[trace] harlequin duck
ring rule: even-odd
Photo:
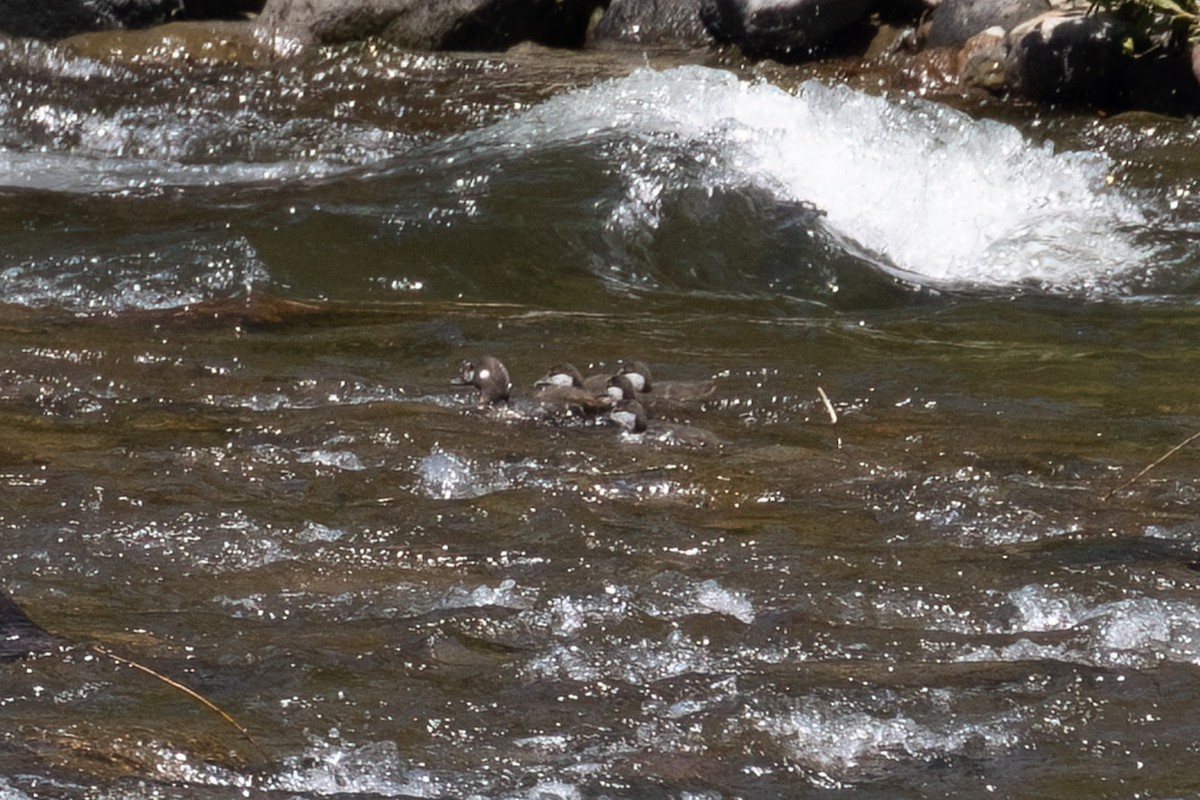
[[[484,406],[508,403],[512,386],[508,370],[497,357],[486,355],[475,361],[468,359],[462,361],[458,376],[450,381],[452,385],[473,387],[479,390],[480,405]]]
[[[572,363],[562,362],[551,367],[543,377],[535,383],[539,387],[551,385],[573,387],[586,390],[594,394],[601,394],[605,393],[611,373],[602,373],[590,375],[585,378],[580,371]]]
[[[608,378],[605,391],[614,404],[620,401],[625,400],[630,401],[638,399],[638,393],[633,383],[626,374],[617,374]]]
[[[648,423],[646,410],[637,399],[622,399],[614,402],[608,416],[611,421],[627,432],[634,433],[640,433],[646,431]]]
[[[714,393],[716,386],[715,381],[687,382],[653,382],[650,369],[645,362],[638,360],[628,360],[621,363],[619,374],[625,375],[630,381],[637,392],[642,403],[648,401],[652,404],[663,402],[667,404],[680,406],[700,401]]]
[[[576,367],[566,362],[554,365],[542,378],[534,383],[537,390],[536,398],[542,405],[545,412],[590,416],[605,412],[612,404],[604,381],[597,386],[595,380],[590,387]]]

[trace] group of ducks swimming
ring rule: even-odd
[[[680,404],[706,397],[716,389],[712,381],[692,384],[671,384],[657,387],[653,384],[649,367],[640,360],[621,361],[616,372],[584,376],[574,365],[565,362],[557,364],[535,383],[535,394],[529,398],[513,398],[510,374],[504,364],[496,356],[486,355],[476,360],[467,359],[461,363],[458,376],[451,380],[452,385],[478,389],[480,404],[484,406],[507,405],[523,416],[538,419],[586,419],[607,420],[628,432],[639,433],[647,429],[648,411],[663,403]]]

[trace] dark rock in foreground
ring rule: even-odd
[[[773,58],[787,61],[810,57],[836,35],[865,20],[873,5],[872,0],[703,0],[702,18],[713,36],[720,42],[736,45],[748,56]]]
[[[711,45],[713,40],[700,17],[701,0],[612,0],[603,16],[589,36],[589,43],[596,44],[615,42],[690,47]]]
[[[233,18],[245,13],[257,12],[263,5],[263,0],[0,0],[0,30],[14,36],[43,39],[56,39],[87,32],[123,28],[141,28],[159,24],[173,19],[192,18]]]
[[[601,4],[599,0],[411,0],[268,0],[259,21],[260,29],[273,38],[297,41],[302,44],[331,44],[375,37],[403,47],[419,50],[502,50],[526,40],[551,46],[570,47],[582,45],[592,13]]]

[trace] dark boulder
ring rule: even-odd
[[[781,60],[796,60],[811,56],[836,36],[866,19],[874,4],[872,0],[703,0],[701,15],[704,22],[717,41],[736,45],[748,56],[773,58]]]
[[[86,32],[124,28],[141,28],[180,18],[231,18],[261,10],[264,0],[0,0],[0,31],[14,36],[43,39],[56,39]]]
[[[183,10],[177,17],[189,19],[237,19],[260,13],[264,6],[266,0],[183,0]]]
[[[930,47],[961,47],[971,38],[994,26],[999,26],[1007,31],[1021,23],[1049,11],[1051,7],[1049,0],[942,0],[933,11],[925,33],[925,44]]]
[[[0,660],[10,660],[52,650],[63,643],[61,639],[49,633],[32,621],[27,615],[4,591],[0,589]]]
[[[1193,67],[1193,45],[1180,44],[1161,47],[1153,52],[1137,57],[1126,58],[1127,68],[1125,79],[1126,106],[1135,109],[1178,115],[1195,115],[1200,112],[1200,82]]]
[[[1110,15],[1079,12],[1055,12],[1042,15],[1015,27],[1009,34],[1005,71],[1010,87],[1020,95],[1033,100],[1073,106],[1123,106],[1126,101],[1124,88],[1129,58],[1123,53],[1123,42],[1130,33],[1128,26]]]
[[[612,0],[602,18],[589,35],[589,43],[600,44],[616,42],[638,44],[691,47],[711,45],[713,40],[700,17],[701,0]]]
[[[296,41],[302,44],[327,44],[377,38],[414,50],[502,50],[526,40],[552,46],[579,46],[583,44],[591,14],[600,4],[600,0],[401,0],[268,0],[259,21],[260,29],[273,38]]]

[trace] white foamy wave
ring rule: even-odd
[[[495,588],[485,585],[476,586],[472,589],[458,587],[451,590],[443,597],[439,605],[443,608],[497,607],[524,610],[531,608],[536,595],[536,591],[520,588],[513,579],[505,579]]]
[[[520,800],[581,800],[584,796],[581,790],[576,785],[554,780],[543,780],[514,796]]]
[[[926,724],[903,714],[879,715],[817,701],[802,701],[783,713],[751,711],[746,722],[753,728],[780,740],[792,759],[827,776],[837,776],[842,779],[858,777],[863,771],[873,771],[898,760],[922,760],[976,749],[1005,750],[1017,745],[1018,739],[1012,720],[999,718],[971,721],[953,715],[942,724]]]
[[[0,775],[0,800],[30,800],[30,796],[11,784],[6,777]]]
[[[1016,613],[1006,632],[1035,635],[1059,632],[1068,635],[1064,641],[1036,642],[1024,638],[1001,648],[981,647],[967,653],[962,660],[1007,660],[1049,659],[1101,666],[1124,666],[1143,667],[1161,661],[1200,664],[1200,606],[1180,600],[1148,597],[1129,598],[1093,604],[1077,593],[1058,591],[1034,584],[1009,592],[1008,599]]]
[[[712,612],[726,615],[732,617],[745,624],[753,623],[755,616],[753,605],[742,593],[724,588],[716,580],[708,580],[698,585],[696,593],[696,602],[699,606]]]
[[[432,499],[452,500],[471,499],[521,486],[532,480],[531,473],[538,467],[535,462],[529,461],[494,463],[481,462],[445,451],[435,446],[429,455],[420,459],[415,466],[419,493]]]
[[[1132,200],[1108,186],[1113,165],[1103,154],[1053,151],[1052,146],[1035,144],[1010,125],[973,119],[950,108],[920,100],[895,101],[809,81],[794,94],[769,84],[743,82],[727,72],[686,66],[660,73],[647,70],[552,100],[487,132],[496,142],[582,142],[605,137],[632,137],[638,145],[620,150],[614,170],[625,184],[625,196],[614,205],[610,222],[635,242],[658,225],[663,198],[683,163],[698,171],[708,189],[754,186],[768,190],[783,203],[811,203],[824,213],[823,225],[852,250],[869,253],[883,268],[934,283],[1000,285],[1028,282],[1045,287],[1081,288],[1096,285],[1145,263],[1146,257],[1127,231],[1145,223],[1145,214]]]
[[[362,471],[366,468],[357,455],[351,451],[339,450],[316,449],[299,454],[298,461],[302,463],[313,464],[320,467],[330,468],[341,471]]]
[[[265,789],[277,792],[343,796],[347,794],[387,797],[443,797],[444,787],[426,771],[407,767],[400,759],[398,748],[393,741],[382,741],[359,745],[341,741],[339,732],[331,731],[329,740],[314,738],[303,758],[289,758],[278,774],[263,781]]]
[[[556,645],[528,665],[528,674],[537,679],[566,680],[588,683],[602,680],[623,682],[636,685],[648,685],[687,674],[709,674],[718,668],[707,643],[690,638],[675,630],[662,641],[641,640],[615,645],[609,650],[605,651],[571,645]]]

